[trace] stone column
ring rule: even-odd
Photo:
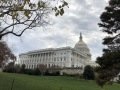
[[[67,62],[66,63],[66,67],[71,67],[71,52],[70,49],[67,53],[67,57],[66,58]]]

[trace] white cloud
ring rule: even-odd
[[[103,12],[104,8],[107,4],[108,0],[67,0],[69,4],[69,8],[66,8],[64,16],[55,17],[51,16],[51,22],[54,24],[48,27],[44,30],[40,28],[37,28],[31,31],[27,31],[21,38],[17,38],[13,36],[10,36],[7,40],[10,46],[11,47],[12,47],[14,52],[18,54],[24,52],[33,50],[38,49],[53,47],[58,47],[69,46],[74,47],[75,43],[78,41],[79,37],[79,33],[82,32],[83,34],[84,40],[88,45],[89,49],[90,48],[93,58],[94,61],[96,57],[101,55],[103,46],[101,43],[102,41],[102,37],[103,39],[105,35],[100,31],[99,30],[97,23],[100,21],[99,18],[100,14]]]

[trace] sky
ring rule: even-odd
[[[56,17],[53,15],[50,16],[50,23],[52,24],[44,28],[34,28],[33,30],[29,30],[24,33],[21,37],[9,36],[8,36],[4,39],[8,42],[9,46],[16,55],[18,55],[21,53],[23,53],[29,51],[42,49],[49,48],[56,48],[69,46],[72,47],[79,41],[79,37],[80,33],[81,32],[83,36],[83,40],[88,46],[92,55],[92,60],[95,61],[97,57],[102,55],[102,50],[104,47],[102,44],[102,40],[105,36],[105,35],[98,26],[98,24],[100,21],[99,17],[104,10],[105,6],[108,4],[108,0],[67,0],[69,4],[69,8],[65,8],[65,14],[62,16],[58,16]]]

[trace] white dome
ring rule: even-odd
[[[91,55],[90,52],[89,48],[88,47],[84,42],[82,39],[82,36],[80,32],[80,39],[79,40],[75,45],[74,49],[78,51],[79,52],[89,55]]]

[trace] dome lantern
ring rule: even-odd
[[[79,38],[81,42],[82,40],[82,33],[80,31],[80,37]]]

